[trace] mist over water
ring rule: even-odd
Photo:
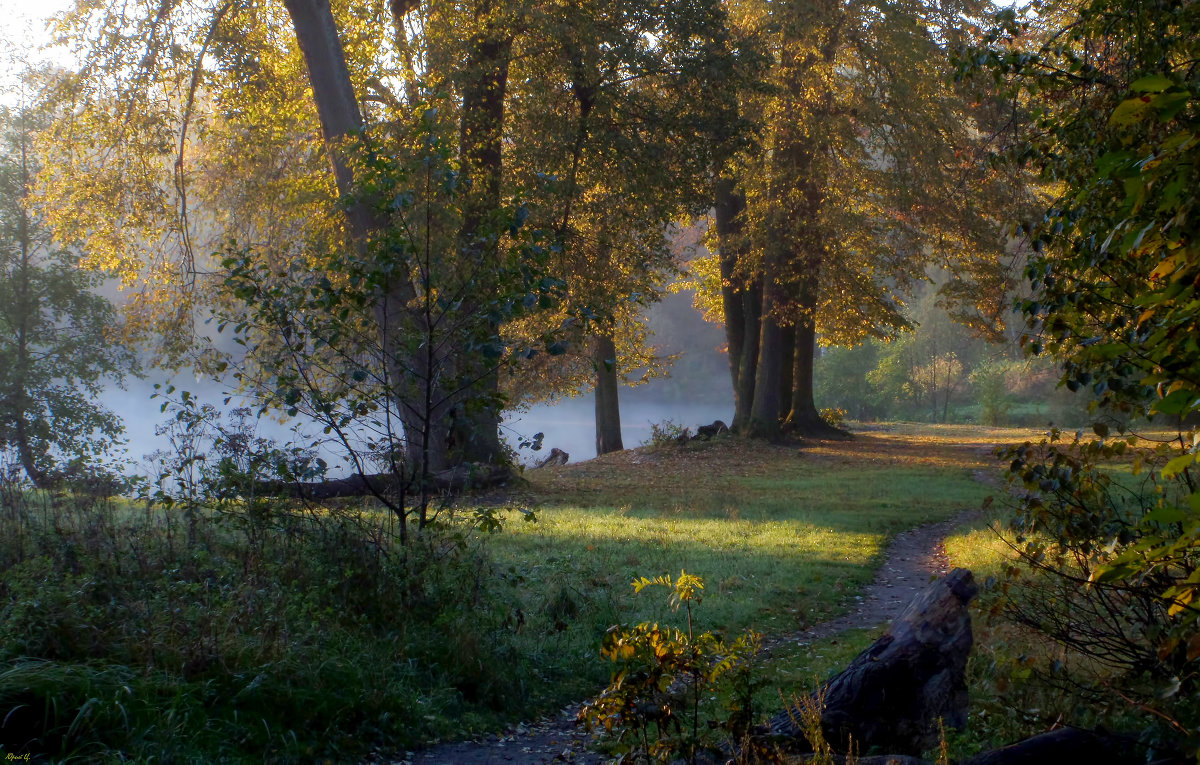
[[[650,309],[647,316],[659,353],[679,355],[668,377],[654,379],[645,384],[619,390],[623,440],[625,448],[639,447],[651,437],[651,425],[668,421],[691,430],[719,419],[729,424],[733,413],[733,394],[725,355],[719,350],[724,338],[722,328],[705,322],[692,307],[690,293],[670,295]],[[123,419],[128,443],[126,456],[135,472],[145,475],[154,474],[145,456],[170,446],[166,439],[154,431],[172,418],[171,410],[161,412],[164,397],[151,399],[157,382],[164,392],[169,382],[176,387],[175,400],[184,389],[197,398],[199,404],[210,404],[224,414],[238,407],[254,407],[244,398],[230,393],[228,385],[188,374],[151,370],[145,379],[128,379],[124,390],[109,386],[100,402]],[[517,449],[518,460],[530,465],[545,457],[553,447],[568,452],[572,463],[596,457],[593,394],[587,394],[506,414],[501,433],[513,449],[539,432],[544,434],[542,450]],[[282,424],[268,416],[254,421],[257,436],[273,439],[281,447],[292,444],[304,447],[319,441],[318,454],[327,461],[331,478],[349,474],[344,447],[322,434],[323,426],[294,419]]]
[[[569,452],[572,463],[596,457],[594,413],[594,397],[589,394],[550,405],[538,406],[525,413],[514,413],[505,419],[504,435],[515,446],[514,435],[518,434],[527,438],[538,432],[544,433],[543,449],[538,453],[520,449],[518,453],[523,462],[532,463],[545,457],[553,447]],[[637,447],[648,441],[651,435],[651,425],[669,420],[678,426],[689,427],[694,434],[697,426],[709,424],[718,419],[728,424],[733,414],[732,397],[727,404],[684,400],[664,401],[631,395],[632,391],[623,388],[621,406],[622,437],[625,448]]]
[[[587,394],[505,416],[501,433],[523,463],[532,464],[548,455],[553,447],[569,452],[572,463],[595,457],[594,396]],[[732,392],[723,404],[714,396],[688,400],[659,398],[666,386],[656,381],[637,388],[622,388],[621,395],[622,434],[625,448],[634,448],[647,442],[651,434],[651,425],[669,421],[692,430],[719,419],[729,424],[732,416]],[[167,375],[157,375],[148,379],[127,381],[126,390],[111,388],[102,396],[102,404],[123,418],[126,430],[127,459],[133,463],[133,473],[150,474],[147,456],[158,449],[170,449],[166,437],[156,435],[156,429],[172,419],[171,411],[160,412],[164,397],[153,398],[155,381],[166,388]],[[319,426],[292,420],[284,425],[269,417],[255,419],[257,435],[275,440],[282,447],[293,441],[305,445],[325,439]],[[226,406],[223,399],[228,395],[223,386],[211,381],[176,378],[172,381],[179,391],[188,390],[202,404],[211,404],[224,413],[249,403],[235,396]],[[329,464],[331,476],[345,475],[344,450],[336,444],[325,444],[318,451]],[[540,432],[544,434],[543,448],[537,452],[516,447]],[[293,428],[297,424],[304,437],[298,440]]]

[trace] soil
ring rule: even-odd
[[[890,623],[931,580],[949,572],[949,563],[942,542],[956,527],[971,520],[979,511],[969,509],[945,521],[921,526],[897,535],[888,547],[873,584],[855,598],[857,605],[847,614],[818,624],[798,633],[777,637],[765,642],[764,649],[769,651],[786,644],[802,644],[830,637],[847,630],[868,629]],[[437,765],[518,763],[522,764],[571,763],[582,765],[597,765],[606,761],[606,757],[586,749],[590,736],[574,723],[581,705],[575,704],[553,716],[531,723],[522,723],[502,733],[467,741],[444,744],[413,753],[396,765]]]

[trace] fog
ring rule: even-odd
[[[593,395],[588,395],[551,405],[536,407],[525,413],[516,413],[505,419],[505,436],[512,445],[515,433],[527,436],[540,432],[544,433],[544,446],[541,454],[522,450],[518,453],[523,462],[533,462],[556,447],[569,453],[573,462],[596,457]],[[718,418],[729,424],[733,414],[732,395],[727,404],[680,401],[657,401],[649,398],[637,389],[627,390],[621,404],[623,444],[627,449],[641,445],[650,438],[651,424],[669,420],[678,425],[691,428],[694,434],[697,425],[709,424]]]
[[[536,406],[525,412],[511,412],[504,419],[502,434],[523,463],[530,464],[545,456],[552,447],[569,452],[572,463],[596,457],[593,395],[587,394],[548,405]],[[665,400],[661,397],[669,386],[669,381],[655,381],[636,388],[623,388],[621,406],[623,442],[627,449],[641,445],[650,438],[652,424],[668,421],[695,431],[696,426],[719,419],[728,423],[732,417],[732,392],[723,404],[708,397],[700,400]],[[169,446],[165,437],[156,436],[156,428],[168,422],[172,414],[160,411],[163,397],[152,399],[155,381],[165,387],[169,380],[166,374],[157,374],[142,380],[129,380],[125,390],[109,389],[102,398],[103,404],[123,418],[126,429],[127,458],[134,463],[134,473],[149,474],[146,455]],[[320,440],[321,428],[294,419],[283,424],[267,416],[257,420],[257,434],[284,444],[298,439],[293,427],[298,427],[304,444]],[[227,406],[223,401],[228,394],[218,383],[177,376],[170,380],[179,390],[186,390],[196,396],[201,404],[211,404],[224,412],[248,403],[235,396]],[[319,449],[334,475],[342,474],[343,451],[331,443]],[[543,449],[539,452],[517,446],[540,432],[544,434]]]
[[[691,295],[670,295],[649,310],[647,320],[654,334],[653,342],[660,354],[679,354],[671,376],[621,390],[622,437],[626,449],[638,446],[650,439],[651,425],[668,421],[692,429],[719,419],[730,423],[733,411],[733,396],[724,353],[720,349],[724,330],[703,320],[691,306]],[[133,471],[147,476],[153,473],[146,455],[169,446],[165,437],[156,436],[156,428],[167,423],[172,415],[161,411],[163,397],[152,399],[156,383],[165,388],[169,384],[193,394],[201,404],[209,404],[224,412],[252,404],[229,392],[228,386],[183,372],[173,374],[153,370],[143,379],[128,379],[124,390],[111,386],[102,397],[102,404],[121,417],[126,427],[127,455]],[[523,463],[530,464],[544,457],[554,447],[570,453],[572,463],[596,457],[593,395],[589,393],[506,415],[502,428],[503,435]],[[324,440],[321,426],[294,420],[284,423],[265,417],[256,420],[257,435],[275,440],[280,446],[290,443],[306,445]],[[339,445],[328,443],[318,448],[334,476],[346,474],[345,452]],[[543,450],[517,449],[519,444],[543,432]]]

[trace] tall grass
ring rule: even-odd
[[[511,582],[493,575],[491,561],[461,528],[446,528],[402,548],[395,544],[374,511],[351,506],[315,508],[277,504],[254,516],[149,506],[73,492],[9,492],[0,516],[0,711],[6,720],[0,740],[5,752],[90,760],[110,756],[177,761],[223,759],[305,760],[315,756],[351,759],[411,745],[448,733],[462,720],[486,723],[523,705],[519,687],[530,669],[511,641]]]

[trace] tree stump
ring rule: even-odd
[[[568,463],[570,454],[556,447],[551,450],[547,457],[534,465],[533,469],[538,469],[550,466],[561,466]]]
[[[821,719],[823,735],[836,752],[871,751],[917,755],[939,743],[940,722],[947,728],[962,728],[966,723],[968,697],[964,671],[973,640],[967,605],[979,591],[969,570],[957,568],[925,590],[869,649],[858,655],[848,667],[824,685],[811,699],[823,702]],[[796,721],[801,717],[795,708],[778,714],[770,721],[770,732],[781,738],[779,743],[796,751],[811,751]]]

